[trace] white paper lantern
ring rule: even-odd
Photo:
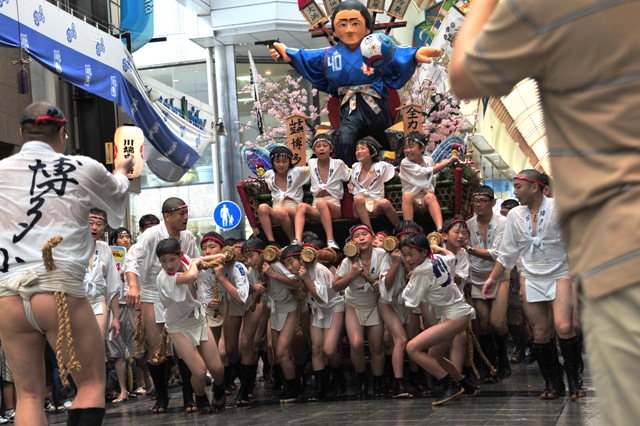
[[[127,178],[132,179],[138,177],[142,171],[144,160],[144,135],[141,128],[134,126],[122,126],[117,128],[114,137],[114,167],[117,168],[122,160],[134,155],[135,161],[133,167],[128,171]]]

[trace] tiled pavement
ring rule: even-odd
[[[256,385],[257,404],[251,407],[242,408],[228,407],[224,412],[210,415],[186,414],[182,412],[181,395],[176,388],[173,392],[168,413],[160,415],[151,413],[152,401],[146,397],[132,399],[121,405],[107,405],[107,413],[104,424],[109,425],[268,425],[304,424],[308,426],[319,425],[348,425],[361,423],[371,425],[508,425],[521,424],[529,426],[545,425],[601,425],[588,368],[583,377],[588,396],[574,403],[565,397],[550,401],[539,400],[537,390],[543,386],[535,363],[529,366],[518,364],[513,366],[513,375],[508,380],[493,384],[483,384],[477,396],[457,400],[440,407],[431,407],[432,398],[415,398],[407,400],[375,399],[361,400],[345,397],[340,400],[320,403],[312,402],[282,405],[270,402],[271,392],[266,390],[261,382]],[[66,425],[66,414],[48,415],[49,424]]]

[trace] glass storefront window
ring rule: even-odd
[[[163,200],[173,196],[183,199],[189,206],[189,222],[188,229],[199,239],[206,233],[215,229],[212,218],[214,204],[212,179],[213,167],[219,167],[212,164],[212,150],[207,150],[192,169],[178,182],[165,182],[155,177],[149,169],[145,166],[141,180],[142,193],[131,195],[131,215],[130,222],[133,226],[131,230],[133,234],[137,235],[137,222],[142,215],[151,213],[162,219],[160,211]],[[142,70],[140,72],[143,76],[147,75],[191,97],[207,102],[206,63],[200,63]],[[239,122],[241,127],[252,119],[253,100],[250,91],[243,90],[249,81],[249,64],[245,62],[236,63],[238,111]],[[286,64],[269,61],[256,64],[261,76],[274,82],[282,82],[288,74],[298,77],[293,68]],[[257,129],[250,129],[239,133],[238,145],[249,141],[255,141],[259,134]],[[276,119],[266,114],[263,117],[265,128],[279,125]],[[309,102],[326,103],[324,95],[320,99],[309,96]],[[250,173],[246,165],[242,163],[243,175],[248,177]],[[311,85],[304,80],[305,89],[311,94]],[[225,171],[221,171],[221,178],[225,180]]]

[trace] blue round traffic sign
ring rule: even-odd
[[[240,222],[242,213],[240,208],[234,201],[220,201],[214,209],[213,218],[215,224],[224,230],[229,230],[235,228]]]

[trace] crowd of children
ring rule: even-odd
[[[270,151],[273,168],[264,178],[272,192],[273,203],[259,206],[259,216],[267,241],[253,236],[245,241],[227,241],[215,231],[202,236],[199,255],[186,228],[188,208],[182,200],[170,197],[163,205],[163,222],[131,245],[127,228],[115,229],[111,242],[129,249],[117,287],[110,283],[103,305],[118,306],[108,351],[116,361],[117,382],[114,404],[150,390],[149,371],[153,380],[156,413],[166,412],[169,400],[167,390],[170,369],[177,364],[182,378],[184,411],[208,413],[225,409],[227,396],[237,389],[234,402],[237,407],[252,405],[260,359],[264,378],[271,378],[274,399],[283,403],[322,400],[346,394],[348,381],[342,358],[348,357],[353,368],[351,383],[356,396],[407,398],[430,395],[434,406],[477,393],[480,385],[507,379],[511,373],[507,351],[509,339],[518,345],[516,361],[523,361],[527,342],[546,382],[540,398],[554,399],[565,391],[554,339],[554,323],[549,324],[550,308],[541,306],[551,302],[572,399],[584,397],[578,370],[581,364],[575,336],[563,321],[574,312],[566,300],[563,265],[553,270],[560,284],[529,288],[528,283],[543,265],[529,254],[539,249],[538,258],[546,259],[538,233],[554,229],[552,218],[539,222],[522,258],[517,254],[521,243],[513,232],[525,232],[520,224],[533,222],[526,214],[531,205],[552,213],[552,200],[542,195],[544,177],[531,170],[517,175],[514,187],[524,203],[510,221],[505,215],[518,204],[514,199],[503,203],[503,215],[496,214],[494,190],[484,185],[475,190],[471,199],[475,215],[467,221],[453,217],[444,221],[434,192],[435,174],[456,160],[455,156],[436,165],[424,154],[425,138],[413,133],[404,138],[404,157],[398,169],[403,188],[403,221],[384,195],[384,184],[398,172],[391,164],[379,161],[380,148],[370,136],[357,141],[356,163],[350,173],[343,161],[330,158],[335,144],[331,133],[315,137],[312,146],[315,154],[306,167],[293,166],[291,150],[281,146]],[[341,202],[345,187],[354,195],[353,214],[359,221],[349,231],[348,239],[341,252],[331,225],[342,215]],[[522,286],[525,304],[516,304],[533,326],[528,337],[507,327],[510,286]],[[438,231],[429,235],[411,218],[419,208],[429,212]],[[129,357],[135,357],[140,367],[133,387],[128,391],[124,371]],[[394,226],[392,232],[372,229],[370,215],[385,215]],[[91,219],[97,247],[106,217],[93,210]],[[275,244],[272,224],[280,224],[291,243],[283,248]],[[308,219],[322,222],[327,239],[303,228]],[[302,185],[311,182],[313,205],[302,202]],[[307,365],[313,373],[316,391],[305,390]],[[516,263],[526,276],[509,280],[508,272]],[[135,350],[118,335],[130,336],[136,320]],[[562,300],[552,302],[551,293],[561,285]],[[478,339],[480,352],[470,353],[471,340]],[[211,382],[211,401],[205,391]]]

